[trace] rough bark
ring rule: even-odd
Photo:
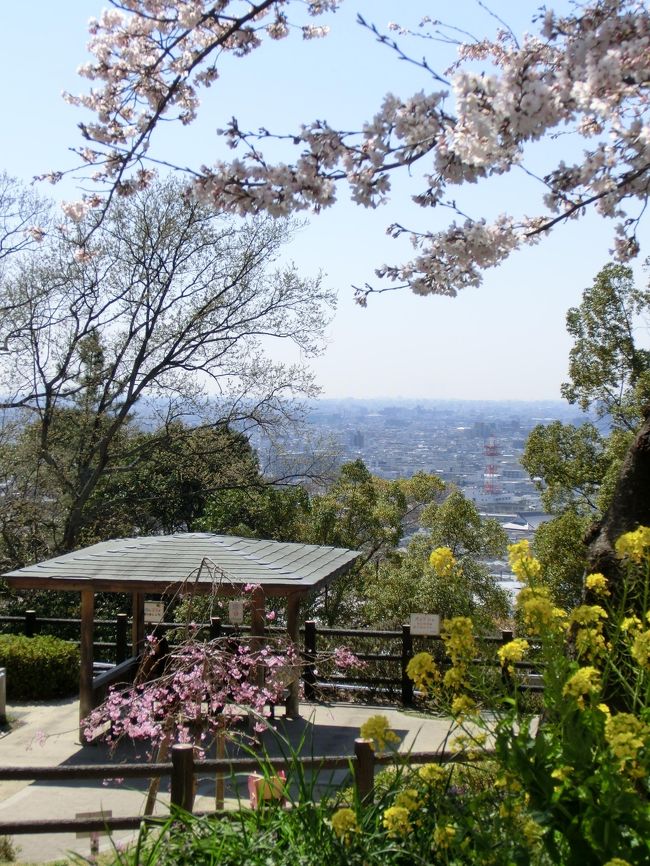
[[[642,425],[624,460],[610,506],[600,522],[594,526],[587,539],[588,545],[588,564],[590,571],[604,573],[614,587],[620,577],[620,564],[615,554],[614,545],[617,538],[623,533],[634,530],[640,525],[650,526],[650,410],[648,410]]]

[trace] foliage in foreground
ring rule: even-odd
[[[374,803],[361,803],[351,790],[326,796],[317,803],[296,762],[286,790],[299,790],[288,810],[274,802],[257,811],[243,810],[225,821],[176,815],[161,832],[142,833],[134,849],[118,856],[122,866],[165,866],[223,864],[360,864],[473,864],[497,866],[635,866],[650,863],[650,708],[650,529],[642,527],[619,538],[618,554],[628,567],[625,589],[613,596],[603,575],[590,574],[584,582],[588,600],[569,613],[556,607],[541,579],[541,567],[524,542],[511,547],[512,568],[527,583],[519,597],[519,613],[526,636],[499,648],[495,661],[501,666],[502,684],[499,695],[490,694],[491,713],[482,712],[485,663],[477,664],[477,642],[471,620],[462,616],[446,621],[443,636],[447,663],[442,668],[427,652],[415,656],[408,669],[417,686],[454,718],[448,743],[455,761],[409,768],[396,754],[394,767],[378,776]],[[530,713],[520,692],[525,659],[542,669],[545,688],[541,714]],[[383,716],[375,716],[360,731],[378,749],[391,748],[396,738]]]

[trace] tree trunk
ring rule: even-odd
[[[622,464],[610,506],[605,514],[588,535],[588,567],[590,571],[603,573],[611,583],[612,592],[616,595],[616,586],[621,576],[620,563],[615,553],[614,546],[617,539],[623,533],[634,530],[641,525],[650,526],[650,409],[646,414],[643,423]]]

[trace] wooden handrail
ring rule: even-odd
[[[291,767],[320,771],[349,768],[360,797],[370,803],[374,794],[374,773],[376,767],[399,761],[409,764],[465,762],[463,756],[446,750],[433,752],[375,753],[367,740],[355,740],[355,755],[298,757],[293,759],[273,758],[261,762],[254,758],[210,759],[195,760],[193,750],[182,744],[172,746],[172,762],[144,764],[116,764],[45,767],[0,767],[0,781],[19,780],[33,780],[40,781],[129,778],[149,778],[171,775],[171,807],[186,808],[189,802],[188,778],[204,772],[238,774],[259,771],[261,767],[267,771],[290,771]],[[166,817],[123,816],[100,819],[55,819],[0,821],[0,835],[8,835],[129,829],[136,829],[142,821],[164,824]],[[483,755],[490,756],[494,752],[486,751]],[[218,814],[201,812],[193,814]]]

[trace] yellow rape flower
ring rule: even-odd
[[[607,643],[601,629],[599,628],[582,628],[577,630],[575,637],[575,643],[577,654],[580,659],[585,659],[591,661],[596,661],[607,653],[611,649],[611,645]]]
[[[406,809],[410,812],[414,811],[420,808],[420,803],[417,789],[410,788],[400,791],[395,798],[395,805]]]
[[[638,631],[642,628],[642,624],[640,619],[636,615],[632,615],[624,618],[621,623],[621,630],[624,632],[631,632],[633,633]]]
[[[632,866],[629,862],[621,858],[616,857],[607,861],[603,866]]]
[[[564,765],[559,767],[552,771],[551,776],[554,780],[555,779],[558,785],[570,780],[572,775],[574,771],[574,766]]]
[[[522,824],[522,830],[528,844],[532,849],[536,848],[539,844],[544,832],[543,828],[533,819],[529,817]]]
[[[449,772],[446,768],[436,764],[429,763],[422,766],[418,769],[418,775],[421,780],[427,784],[436,785],[447,782],[449,776]]]
[[[513,572],[520,581],[524,583],[528,583],[532,577],[533,581],[541,572],[541,564],[536,558],[532,556],[528,540],[524,540],[508,546],[509,563]]]
[[[390,729],[390,724],[386,716],[378,714],[370,717],[360,726],[360,733],[361,737],[372,741],[373,747],[381,751],[385,750],[387,744],[396,745],[401,741],[398,735]]]
[[[638,632],[634,638],[630,652],[632,656],[639,666],[643,668],[650,668],[650,630]]]
[[[464,666],[457,667],[451,667],[446,672],[443,679],[443,683],[446,688],[452,691],[458,691],[466,686],[467,682],[467,672]]]
[[[409,662],[406,669],[407,676],[412,680],[416,688],[428,695],[434,684],[440,679],[440,674],[432,657],[428,652],[422,652],[415,655]]]
[[[456,828],[451,825],[442,825],[435,828],[433,836],[433,842],[435,847],[442,849],[447,849],[453,841],[457,833]]]
[[[554,605],[548,587],[538,587],[534,588],[524,587],[517,596],[517,607],[522,613],[525,626],[531,635],[547,635],[551,631],[556,631],[565,629],[566,612]]]
[[[454,665],[472,660],[478,654],[473,632],[473,623],[469,617],[458,616],[447,620],[442,624],[441,635],[444,642],[446,651]]]
[[[409,815],[409,810],[402,806],[392,806],[385,810],[382,822],[384,827],[387,831],[389,836],[393,837],[404,836],[411,832],[412,827]]]
[[[509,642],[498,649],[497,655],[502,666],[510,670],[514,664],[521,661],[529,648],[529,643],[524,639],[518,638]]]
[[[586,589],[597,595],[604,596],[610,595],[607,579],[602,573],[593,573],[586,576],[585,583]]]
[[[359,828],[355,812],[349,808],[342,808],[333,814],[331,820],[332,828],[339,839],[345,844],[350,844],[354,834],[359,832]]]
[[[476,710],[476,704],[471,698],[465,695],[459,695],[452,700],[451,711],[452,715],[456,718],[465,716]]]
[[[650,743],[650,727],[632,714],[628,713],[619,713],[607,718],[605,724],[605,738],[611,750],[619,761],[620,768],[635,768],[639,751]]]
[[[599,624],[601,619],[607,619],[608,615],[604,609],[599,605],[580,605],[573,610],[571,614],[571,622],[581,625],[594,625]]]
[[[597,669],[591,666],[587,666],[579,669],[568,679],[563,688],[563,695],[567,697],[571,697],[575,699],[579,708],[584,710],[585,704],[585,699],[596,695],[601,686],[600,675]]]
[[[482,755],[482,751],[487,741],[487,734],[483,733],[479,733],[472,735],[464,734],[460,734],[453,739],[449,744],[451,752],[464,755],[469,761],[478,760]]]
[[[429,562],[431,566],[440,577],[450,577],[456,566],[457,562],[450,548],[445,546],[436,548],[432,551],[429,558]]]
[[[625,533],[619,537],[615,544],[615,549],[619,558],[626,558],[635,563],[639,564],[647,557],[650,550],[650,527],[640,526],[636,530]]]

